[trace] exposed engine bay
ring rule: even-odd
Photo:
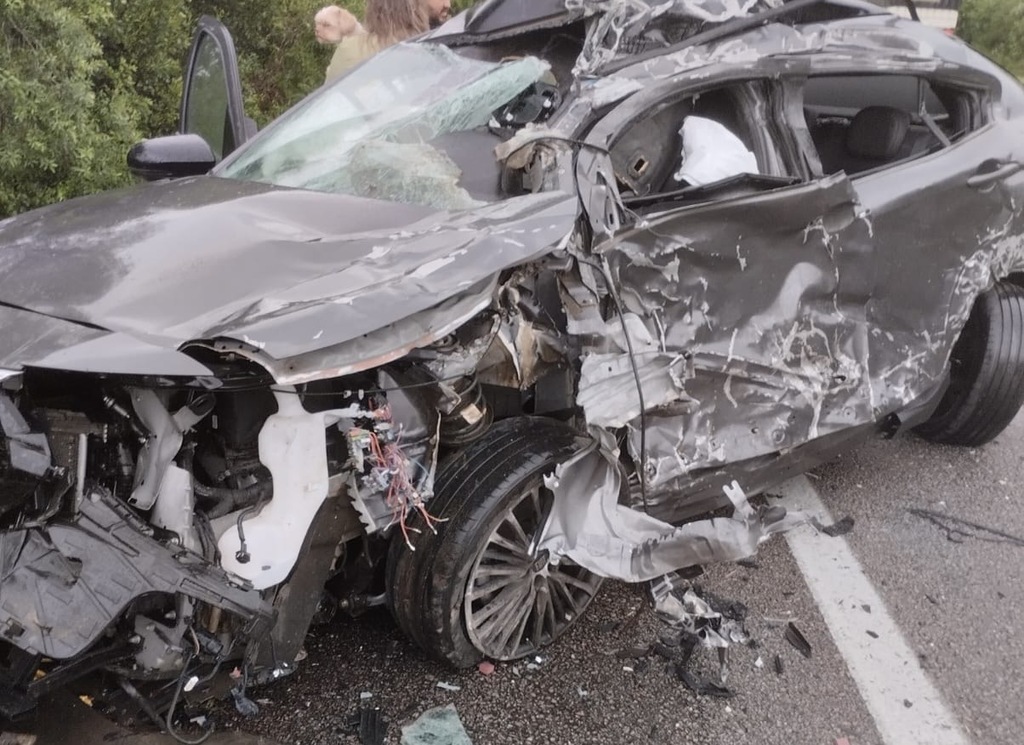
[[[278,386],[258,371],[235,372],[204,381],[121,379],[33,368],[3,381],[0,396],[0,529],[0,640],[0,689],[4,717],[15,717],[43,693],[101,667],[135,691],[138,681],[173,681],[200,668],[210,674],[229,662],[243,670],[245,682],[264,683],[291,672],[313,616],[341,606],[353,611],[382,603],[380,590],[371,587],[381,556],[382,533],[408,541],[412,514],[431,527],[430,502],[439,450],[468,443],[487,429],[493,415],[478,382],[470,376],[439,382],[426,366],[404,363],[389,369],[293,387]],[[347,594],[332,596],[325,585]]]

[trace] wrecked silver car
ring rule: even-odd
[[[140,143],[129,158],[133,169],[156,183],[56,205],[0,224],[0,712],[12,717],[46,691],[100,669],[171,725],[178,698],[225,662],[240,670],[236,694],[292,671],[311,623],[332,610],[387,604],[404,632],[426,652],[458,666],[522,657],[553,641],[582,614],[605,577],[642,582],[681,568],[744,558],[797,517],[746,499],[866,438],[910,427],[938,442],[977,446],[997,436],[1024,398],[1024,95],[1016,80],[955,39],[857,0],[487,0],[416,42],[394,46],[308,98],[254,138],[243,113],[230,36],[208,19],[197,33],[183,103],[183,135]]]

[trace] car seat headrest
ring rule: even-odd
[[[846,139],[846,146],[849,153],[859,158],[890,161],[898,158],[910,125],[910,117],[908,113],[899,109],[883,106],[870,106],[859,111],[850,123]]]

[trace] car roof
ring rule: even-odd
[[[567,26],[589,17],[612,14],[627,9],[635,15],[646,4],[650,9],[650,19],[689,21],[693,29],[705,32],[716,27],[721,28],[728,34],[740,32],[745,28],[779,18],[803,16],[795,22],[823,21],[861,15],[886,14],[882,8],[866,0],[758,0],[742,5],[736,0],[642,0],[481,0],[469,10],[430,35],[432,39],[442,40],[449,45],[470,44],[517,35],[540,29]]]

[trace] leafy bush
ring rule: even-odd
[[[959,15],[957,34],[1019,77],[1024,78],[1024,3],[1019,0],[964,0]]]
[[[101,39],[117,20],[105,0],[8,0],[0,11],[0,174],[0,216],[79,194],[115,186],[125,182],[124,155],[129,145],[141,136],[141,120],[147,113],[146,98],[133,90],[133,80],[124,66],[104,60]]]
[[[247,114],[262,126],[320,85],[332,50],[317,45],[313,32],[314,12],[332,0],[267,0],[241,3],[236,0],[163,0],[159,3],[136,0],[2,0],[0,8],[0,217],[52,202],[130,183],[124,157],[132,144],[142,138],[170,134],[177,130],[183,66],[196,22],[203,13],[219,18],[232,32],[238,54]],[[338,3],[361,15],[364,0],[342,0]],[[467,7],[471,0],[455,0],[454,9]]]

